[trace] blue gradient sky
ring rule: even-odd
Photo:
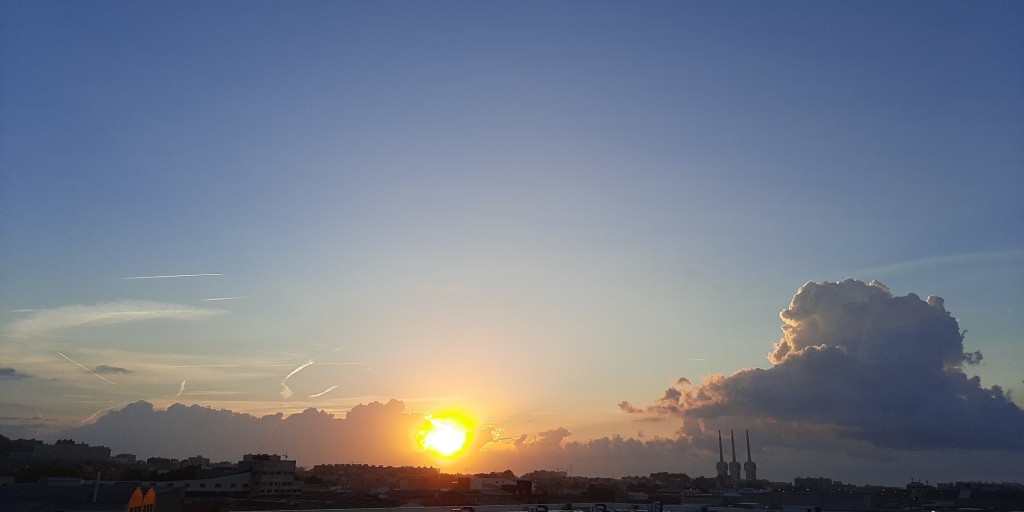
[[[9,410],[33,408],[53,425],[78,425],[99,409],[142,399],[165,405],[177,401],[262,413],[317,407],[340,413],[365,401],[401,398],[418,411],[457,406],[502,423],[513,434],[564,426],[576,436],[672,434],[677,425],[638,425],[615,406],[621,399],[644,403],[678,378],[769,366],[766,355],[780,336],[778,313],[807,280],[878,279],[898,294],[939,295],[967,333],[966,348],[986,355],[971,373],[1024,397],[1024,333],[1024,8],[1021,3],[877,2],[29,2],[0,2],[0,322],[4,323],[2,362],[20,376],[3,382]],[[129,303],[143,320],[76,323],[67,307],[122,309]],[[115,386],[69,364],[59,352],[89,368],[104,364],[131,372],[105,375]],[[288,379],[293,397],[280,395],[284,375],[310,360],[317,362]],[[205,273],[217,276],[125,280],[119,278]],[[44,317],[34,331],[24,325],[45,312],[63,316]],[[153,314],[167,303],[191,308]]]

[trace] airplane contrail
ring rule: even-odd
[[[175,394],[175,398],[177,398],[181,396],[185,390],[186,382],[186,380],[183,380],[180,385],[179,389],[176,395]]]
[[[291,377],[307,367],[315,363],[313,360],[310,360],[306,363],[301,365],[296,368],[285,377],[282,382],[287,380]]]
[[[201,299],[200,302],[219,301],[237,300],[242,299],[247,299],[247,296],[232,296],[228,297],[217,297],[213,298]]]
[[[209,277],[222,276],[222,273],[200,273],[196,274],[188,274],[166,275],[139,276],[125,277],[119,278],[122,280],[134,280],[157,279],[185,278],[198,277]]]
[[[338,386],[334,385],[319,393],[311,395],[309,395],[309,398],[314,398],[319,397],[325,394],[338,388]]]
[[[308,362],[304,364],[299,366],[290,372],[281,382],[282,387],[281,394],[283,398],[288,398],[293,395],[291,388],[287,386],[286,381],[291,377],[307,367],[315,363],[313,360],[309,360]]]
[[[108,410],[121,406],[125,405],[129,402],[123,402],[120,404],[101,409],[95,412],[87,418],[81,421],[83,424],[91,420],[101,413]]]
[[[81,364],[77,362],[60,352],[58,352],[59,355],[100,379],[113,385],[117,385],[118,384],[104,377],[98,373]]]

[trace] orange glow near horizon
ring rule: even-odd
[[[451,459],[463,454],[471,444],[474,430],[473,423],[465,414],[454,412],[449,412],[440,414],[428,416],[421,426],[417,436],[417,444],[420,449],[443,459]]]

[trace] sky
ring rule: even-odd
[[[194,448],[228,461],[258,450],[289,452],[302,465],[330,462],[427,465],[473,471],[559,469],[596,477],[675,471],[713,476],[718,432],[750,430],[759,477],[779,482],[813,474],[856,483],[1020,479],[1024,442],[1024,8],[1019,2],[330,2],[70,2],[1,0],[0,22],[0,435],[49,439],[69,437],[147,456],[188,457]],[[477,420],[476,444],[459,460],[434,460],[404,444],[410,428],[443,411],[461,411]]]

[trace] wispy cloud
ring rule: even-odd
[[[184,392],[186,387],[186,380],[183,380],[180,385],[179,389],[175,397],[176,398],[180,397]]]
[[[78,366],[87,372],[95,376],[100,379],[113,385],[117,385],[118,384],[104,377],[95,371],[81,364],[62,353],[58,352],[59,355],[65,359]]]
[[[309,395],[309,398],[316,398],[325,395],[325,394],[338,388],[338,386],[334,385],[319,393],[311,395]]]
[[[137,276],[125,277],[119,278],[122,280],[142,280],[163,279],[186,278],[209,277],[214,277],[221,276],[221,273],[200,273],[196,274],[185,274],[163,275]]]
[[[877,277],[924,268],[955,264],[978,263],[989,263],[1000,260],[1024,259],[1024,251],[1017,250],[1015,251],[1002,251],[982,253],[971,253],[939,256],[909,260],[869,268],[859,269],[849,273],[855,276]]]
[[[223,364],[198,364],[176,365],[165,365],[170,368],[233,368],[256,367],[288,367],[293,366],[288,364],[266,363],[225,363]]]
[[[247,299],[247,296],[231,296],[227,297],[219,297],[203,299],[199,302],[227,301],[234,300]]]
[[[226,313],[226,311],[179,304],[147,301],[123,301],[110,303],[100,303],[92,305],[72,305],[49,309],[38,310],[26,318],[13,322],[7,329],[8,334],[15,337],[27,337],[45,335],[57,330],[74,327],[110,325],[159,319],[198,320]]]
[[[293,392],[290,387],[287,386],[286,381],[293,376],[314,363],[313,359],[308,361],[308,362],[299,366],[293,370],[281,381],[282,389],[280,393],[282,397],[287,399],[293,395]]]

